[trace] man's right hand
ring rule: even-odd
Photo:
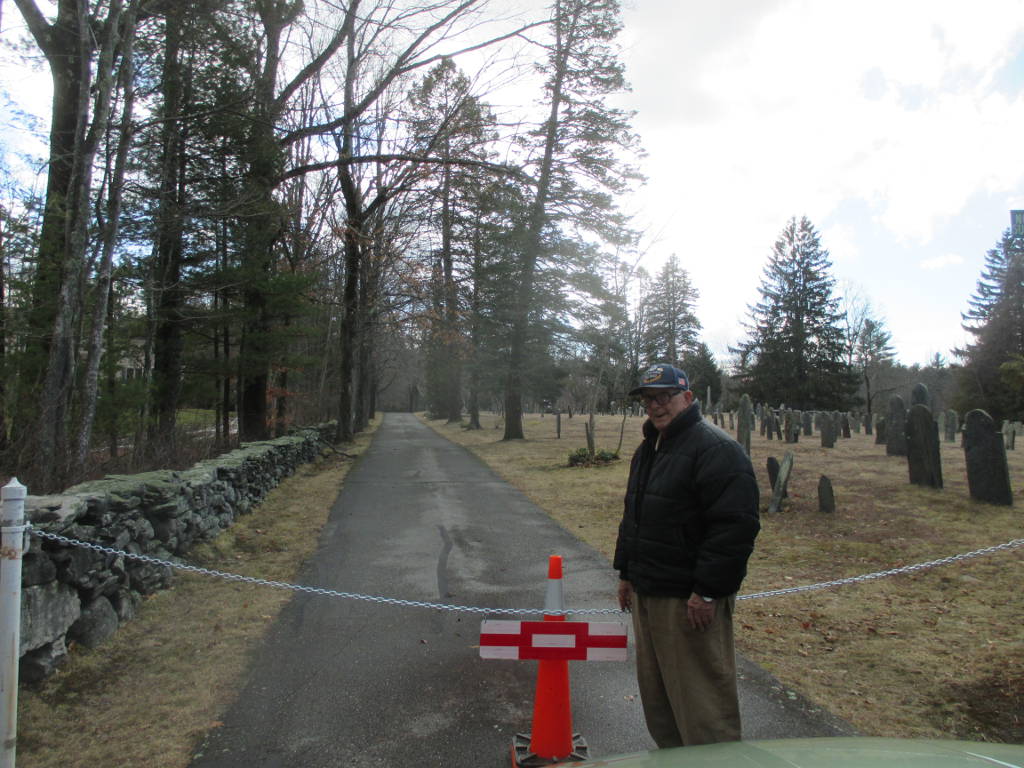
[[[632,605],[632,589],[631,582],[624,580],[620,580],[618,588],[618,602],[620,609],[625,612],[631,611]]]

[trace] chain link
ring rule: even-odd
[[[488,615],[511,615],[518,616],[544,614],[566,615],[599,615],[622,614],[621,610],[604,608],[557,610],[479,607],[407,600],[340,591],[264,579],[205,568],[181,562],[166,561],[147,555],[132,553],[39,530],[26,525],[32,535],[66,545],[84,548],[149,564],[232,581],[289,590],[309,594],[327,596],[401,607],[426,608],[444,611]],[[865,582],[902,574],[916,572],[1024,546],[1024,539],[1016,539],[1005,543],[961,554],[887,570],[813,584],[740,595],[737,600],[759,599],[819,590]]]
[[[839,586],[870,581],[896,575],[921,571],[932,568],[1020,547],[1024,544],[1024,539],[1016,539],[1002,544],[988,547],[970,552],[897,568],[851,577],[813,584],[737,596],[737,600],[757,599],[819,590]]]

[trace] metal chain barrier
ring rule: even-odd
[[[544,613],[562,615],[598,615],[621,614],[621,610],[604,608],[555,610],[504,608],[490,608],[416,601],[346,592],[245,576],[183,563],[162,560],[151,556],[132,553],[39,530],[26,524],[25,528],[33,535],[65,545],[84,548],[149,564],[197,574],[220,578],[225,580],[283,589],[310,594],[342,598],[394,606],[435,609],[445,611],[492,615],[535,615]],[[931,568],[963,561],[1024,546],[1024,539],[1016,539],[1005,543],[961,554],[887,570],[829,581],[738,596],[737,600],[758,599],[814,591],[870,581],[902,574],[923,571]]]

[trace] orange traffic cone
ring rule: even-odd
[[[567,761],[582,761],[588,759],[587,745],[579,734],[574,734],[572,728],[568,660],[539,660],[531,734],[516,734],[513,740],[513,768],[532,768]],[[562,583],[562,558],[556,554],[549,557],[548,581],[544,608],[546,612],[564,610]],[[543,621],[566,621],[565,615],[546,613]]]

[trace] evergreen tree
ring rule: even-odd
[[[1013,360],[1024,354],[1024,234],[1015,234],[1007,229],[998,245],[987,253],[984,266],[974,295],[969,301],[970,309],[963,315],[963,328],[975,337],[973,343],[954,351],[963,361],[956,407],[962,411],[981,407],[998,421],[1004,419],[1020,419],[1024,414],[1024,395],[1015,385]]]
[[[873,414],[875,398],[879,395],[879,378],[884,367],[891,365],[896,355],[891,346],[891,333],[886,330],[882,321],[866,317],[862,324],[853,349],[853,366],[859,377],[868,414]]]
[[[710,386],[712,403],[717,403],[721,399],[723,387],[722,381],[723,373],[706,343],[700,341],[693,350],[682,357],[682,367],[689,379],[690,387],[696,396],[703,399],[707,397],[707,391]],[[705,404],[710,407],[711,403]]]
[[[676,255],[672,254],[648,289],[644,299],[647,324],[643,344],[643,350],[649,365],[659,361],[680,365],[683,358],[696,355],[698,348],[697,335],[702,326],[694,311],[694,305],[699,296],[697,289],[692,286],[688,272],[680,266]]]
[[[838,299],[833,295],[834,283],[828,251],[822,248],[819,235],[807,218],[791,219],[776,242],[765,269],[760,288],[761,301],[749,308],[750,322],[746,326],[750,336],[736,351],[740,354],[740,378],[746,392],[756,400],[785,404],[802,409],[841,409],[848,406],[857,383],[844,359],[844,343]]]
[[[529,351],[538,338],[533,321],[539,303],[538,265],[560,252],[569,231],[589,233],[592,237],[612,243],[627,241],[631,235],[621,214],[615,210],[611,195],[624,190],[635,174],[621,159],[624,149],[631,149],[636,141],[628,126],[629,114],[608,104],[608,96],[627,87],[613,42],[621,28],[619,0],[554,0],[551,10],[551,39],[546,48],[544,100],[547,117],[533,135],[527,172],[533,179],[533,191],[527,216],[521,224],[522,235],[508,360],[505,406],[505,439],[521,439],[524,384]]]

